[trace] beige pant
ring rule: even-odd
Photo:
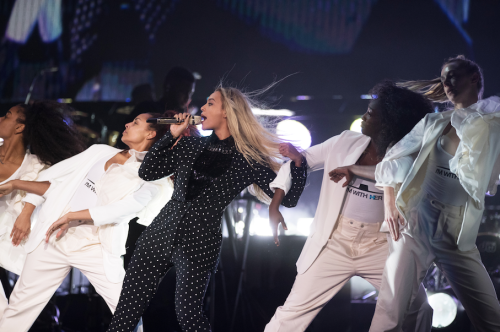
[[[291,291],[284,305],[278,308],[275,314],[265,328],[265,332],[277,331],[282,332],[290,332],[305,331],[313,319],[332,297],[354,276],[360,276],[372,284],[376,289],[380,289],[383,271],[388,253],[387,233],[379,233],[380,223],[364,223],[340,216],[336,228],[328,242],[309,269],[302,274],[298,274]],[[418,297],[414,302],[411,314],[408,318],[405,327],[405,331],[430,331],[432,319],[432,310],[427,301],[425,291],[422,286]]]
[[[76,267],[86,276],[95,288],[97,292],[105,301],[113,313],[119,300],[122,283],[112,283],[106,278],[103,263],[101,244],[95,243],[84,246],[77,251],[66,251],[64,246],[60,246],[49,243],[42,242],[35,250],[27,255],[23,271],[14,288],[9,300],[9,304],[0,321],[0,332],[17,332],[28,331],[31,326],[71,269],[71,267]]]
[[[5,294],[3,287],[3,286],[0,282],[0,320],[2,316],[8,305],[8,301]]]
[[[460,300],[477,331],[500,331],[500,307],[490,278],[483,265],[477,248],[465,252],[459,251],[456,242],[460,229],[463,217],[463,207],[456,207],[444,204],[431,197],[423,195],[416,196],[409,214],[413,237],[402,233],[402,238],[396,242],[392,241],[391,248],[384,272],[382,285],[370,331],[374,332],[387,331],[399,331],[400,327],[412,298],[414,297],[418,286],[424,277],[430,265],[435,262],[444,274],[459,300]]]

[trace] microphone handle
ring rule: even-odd
[[[148,124],[149,123],[164,124],[176,124],[181,123],[175,118],[166,118],[161,117],[163,118],[151,118],[147,119]],[[201,123],[201,116],[191,116],[189,120],[189,124],[194,125],[196,125]]]

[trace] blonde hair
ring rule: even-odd
[[[398,86],[405,87],[413,91],[421,93],[430,100],[434,102],[443,103],[449,101],[447,97],[440,77],[430,80],[405,81],[397,83]],[[464,67],[469,74],[477,73],[479,76],[479,80],[477,84],[478,92],[478,99],[481,99],[484,91],[484,82],[482,70],[474,61],[467,59],[464,55],[460,55],[448,59],[443,63],[442,68],[448,64],[455,62],[459,63],[460,67]]]
[[[257,163],[270,168],[276,172],[278,171],[281,165],[278,161],[281,157],[279,153],[279,146],[280,140],[277,135],[268,130],[255,116],[252,111],[253,107],[262,106],[256,101],[255,97],[270,89],[274,84],[271,85],[261,90],[249,93],[245,93],[236,88],[228,87],[224,87],[220,83],[216,90],[222,95],[222,107],[226,112],[228,129],[235,142],[236,148],[251,165]],[[250,193],[255,196],[264,203],[269,204],[271,200],[257,184],[253,184],[249,189]]]

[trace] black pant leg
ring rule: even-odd
[[[178,246],[172,253],[172,262],[176,269],[176,289],[175,302],[177,318],[184,332],[185,331],[211,331],[209,320],[203,313],[203,302],[213,268],[213,264],[197,263],[191,262],[183,252],[182,247]]]
[[[123,284],[119,302],[107,332],[132,332],[138,323],[140,318],[154,295],[161,279],[172,265],[171,261],[172,239],[173,235],[171,231],[162,224],[161,220],[156,220],[143,232],[139,239],[135,250],[128,267]]]

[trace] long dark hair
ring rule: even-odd
[[[398,85],[420,93],[432,101],[442,103],[449,101],[445,93],[443,85],[440,77],[430,80],[426,80],[406,81],[398,83]],[[465,68],[469,75],[477,73],[479,77],[477,84],[478,92],[478,99],[482,98],[484,90],[484,79],[482,70],[478,64],[462,55],[457,55],[459,56],[449,58],[443,63],[442,68],[451,63],[458,63],[460,68]]]
[[[62,104],[52,101],[36,101],[30,105],[23,104],[17,105],[23,116],[19,117],[17,121],[25,125],[23,132],[23,141],[25,148],[29,148],[30,152],[38,157],[41,162],[48,165],[52,165],[71,157],[85,150],[86,148],[81,136],[72,122],[70,116],[70,108],[64,104]]]
[[[377,152],[379,158],[383,158],[388,147],[396,143],[412,130],[412,128],[428,113],[433,113],[433,108],[432,103],[426,98],[420,94],[403,87],[397,86],[394,82],[386,80],[376,85],[370,92],[374,96],[380,100],[381,120],[381,129],[377,139],[374,143],[376,144]]]
[[[195,82],[195,77],[190,71],[185,68],[177,66],[172,68],[165,77],[163,85],[163,96],[161,100],[165,103],[164,108],[165,111],[172,110],[179,112],[185,112],[186,105],[190,97],[192,87]]]

